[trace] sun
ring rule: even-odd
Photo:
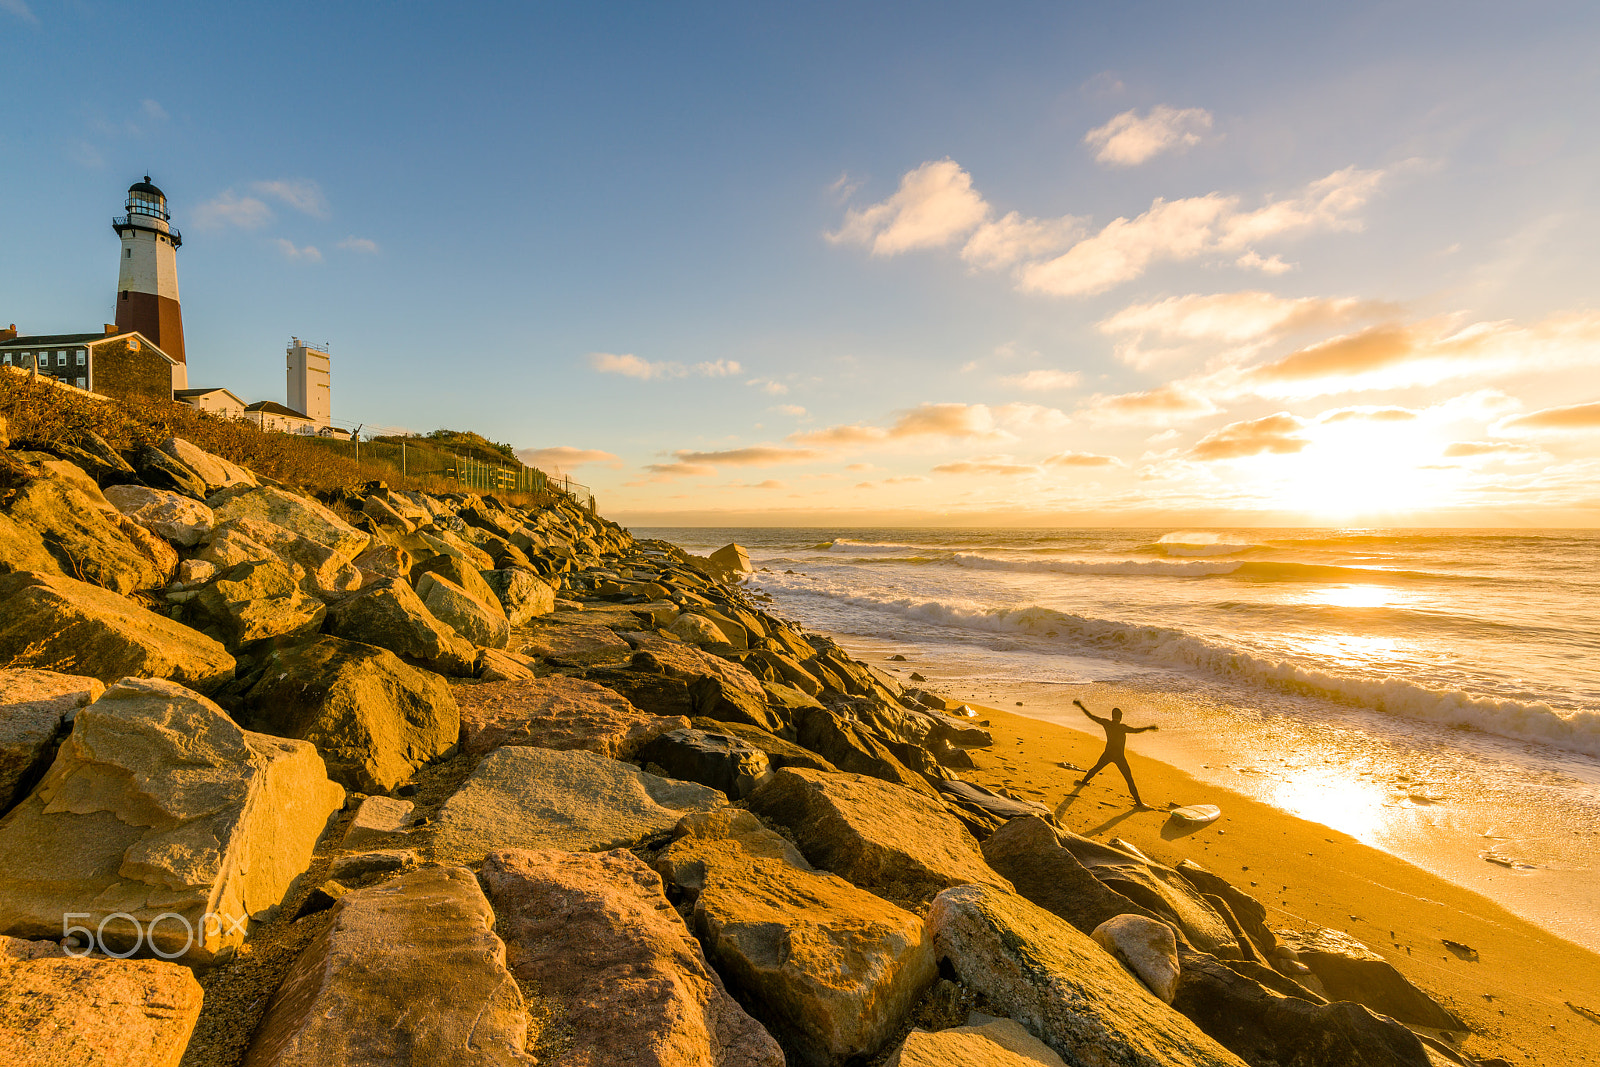
[[[1458,472],[1432,465],[1438,446],[1423,429],[1409,424],[1383,424],[1345,422],[1312,428],[1310,445],[1298,453],[1271,457],[1277,506],[1326,522],[1345,522],[1362,515],[1396,515],[1442,506],[1453,496]]]

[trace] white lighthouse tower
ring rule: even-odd
[[[125,215],[113,218],[113,227],[121,239],[121,254],[115,320],[118,330],[137,330],[177,362],[173,369],[173,389],[187,388],[187,372],[175,253],[182,240],[179,230],[170,225],[166,197],[145,175],[144,181],[129,186]]]

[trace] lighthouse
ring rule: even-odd
[[[187,373],[175,254],[182,241],[180,231],[171,225],[165,194],[146,177],[128,188],[125,215],[114,217],[112,226],[121,239],[121,255],[114,321],[118,331],[137,330],[174,360],[173,389],[187,389]]]

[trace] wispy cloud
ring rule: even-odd
[[[1165,105],[1156,105],[1142,118],[1134,108],[1117,115],[1104,125],[1088,132],[1083,142],[1098,150],[1095,157],[1098,162],[1116,166],[1134,166],[1165,152],[1185,149],[1200,143],[1203,133],[1211,128],[1214,119],[1209,111],[1199,108],[1178,109]]]
[[[680,463],[722,466],[764,466],[787,463],[802,462],[818,458],[818,453],[807,449],[792,449],[773,446],[753,446],[734,449],[711,451],[696,451],[680,450],[674,454]]]
[[[1069,451],[1049,456],[1043,461],[1043,465],[1049,467],[1097,467],[1120,466],[1122,462],[1115,457],[1087,452]]]
[[[39,25],[39,20],[25,0],[0,0],[0,9],[5,11],[33,25]]]
[[[611,453],[595,449],[582,449],[569,446],[553,446],[549,447],[521,449],[517,451],[518,458],[527,465],[547,470],[567,470],[588,464],[607,463],[615,465],[619,462],[618,457]]]
[[[250,190],[258,195],[274,199],[297,211],[319,218],[326,218],[330,213],[330,207],[318,184],[310,179],[280,179],[271,181],[259,181],[251,183]]]
[[[1549,408],[1503,420],[1496,428],[1502,431],[1549,431],[1600,430],[1600,402],[1590,402],[1573,405]]]
[[[258,229],[272,221],[273,214],[269,206],[259,198],[238,195],[231,188],[197,206],[193,215],[196,227],[202,230],[215,230],[230,227],[241,229]]]
[[[1172,422],[1188,421],[1217,413],[1218,407],[1207,398],[1176,384],[1169,384],[1152,390],[1114,395],[1095,394],[1077,413],[1094,422],[1141,425],[1165,425]]]
[[[717,360],[697,363],[693,368],[694,373],[707,377],[726,377],[740,374],[742,369],[740,362],[729,360]]]
[[[936,247],[950,243],[982,223],[990,210],[986,202],[972,187],[971,175],[949,158],[928,162],[905,174],[896,193],[883,202],[861,209],[849,209],[840,229],[826,236],[833,242],[868,245],[873,255],[892,255],[919,248]]]
[[[745,382],[747,386],[757,388],[766,393],[773,396],[784,395],[789,392],[789,386],[785,383],[770,379],[752,379]]]
[[[1053,369],[1036,369],[1020,375],[1008,376],[1001,379],[1002,384],[1030,391],[1051,391],[1069,389],[1078,386],[1081,381],[1081,375],[1076,372],[1069,372]]]
[[[596,352],[588,354],[587,359],[591,368],[600,373],[617,375],[643,380],[654,380],[684,376],[687,372],[681,364],[666,362],[651,362],[630,353],[620,354]]]
[[[1202,437],[1188,453],[1191,458],[1202,461],[1213,461],[1240,458],[1264,453],[1277,454],[1291,454],[1301,452],[1311,444],[1310,439],[1304,436],[1305,421],[1286,411],[1269,416],[1229,424]]]
[[[378,243],[370,239],[351,235],[338,242],[337,247],[343,250],[352,251],[365,254],[377,254],[380,250]]]
[[[292,241],[282,238],[276,238],[275,244],[286,258],[307,262],[321,262],[323,258],[322,253],[314,245],[296,246]]]
[[[773,410],[783,414],[798,418],[804,418],[807,414],[807,410],[804,406],[789,404],[777,405]]]
[[[147,118],[156,121],[164,121],[170,116],[158,101],[147,98],[141,101],[141,109]]]

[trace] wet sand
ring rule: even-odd
[[[1109,767],[1074,795],[1074,783],[1099,754],[1104,736],[1067,727],[1076,697],[1101,715],[1119,701],[1133,725],[1163,720],[1149,696],[1103,686],[968,684],[927,664],[886,660],[897,649],[886,643],[836,635],[852,655],[906,677],[912,669],[924,673],[932,690],[969,703],[991,722],[995,745],[973,754],[978,767],[962,777],[1047,805],[1069,828],[1088,837],[1128,839],[1159,862],[1194,860],[1259,897],[1274,928],[1334,928],[1357,938],[1464,1018],[1474,1030],[1461,1047],[1466,1054],[1525,1064],[1600,1064],[1600,956],[1526,920],[1486,898],[1317,821],[1297,817],[1245,794],[1203,781],[1140,752],[1150,733],[1130,737],[1130,761],[1144,801],[1161,809],[1169,804],[1214,803],[1224,811],[1218,822],[1189,833],[1174,832],[1164,811],[1135,811],[1117,769]],[[1447,940],[1476,950],[1469,959],[1445,946]]]

